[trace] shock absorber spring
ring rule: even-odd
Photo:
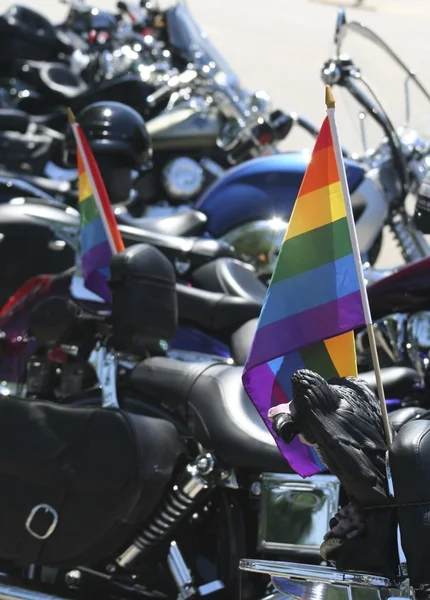
[[[201,495],[211,487],[210,475],[214,469],[215,461],[211,454],[205,454],[197,457],[192,463],[188,464],[156,513],[136,537],[133,542],[116,560],[117,565],[124,568],[130,565],[137,557],[163,540],[177,525],[196,503]]]
[[[408,219],[407,214],[397,213],[391,216],[389,224],[395,239],[401,251],[403,259],[408,263],[424,258],[430,255],[430,249],[423,235]]]

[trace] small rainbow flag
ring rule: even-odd
[[[301,186],[259,319],[257,329],[243,373],[243,385],[275,439],[281,452],[295,471],[305,478],[326,469],[311,446],[303,445],[298,438],[288,445],[276,438],[267,414],[270,408],[292,400],[291,377],[297,370],[307,368],[328,379],[332,377],[357,376],[357,370],[353,329],[365,324],[365,318],[343,194],[338,170],[329,117],[323,123]]]
[[[79,251],[78,253],[77,268],[72,281],[72,294],[76,297],[97,301],[111,302],[111,294],[108,284],[108,280],[110,276],[110,262],[113,255],[125,249],[106,190],[93,154],[83,131],[75,119],[73,114],[69,109],[69,119],[76,142],[77,160],[79,183],[79,201],[78,206],[80,217]],[[87,291],[83,292],[83,286]]]

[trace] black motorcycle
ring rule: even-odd
[[[239,593],[239,559],[244,556],[281,558],[306,557],[318,563],[321,530],[328,530],[328,522],[339,502],[340,486],[336,477],[324,474],[304,480],[292,473],[243,388],[241,380],[242,369],[217,362],[184,362],[165,357],[166,349],[177,328],[174,268],[155,248],[141,244],[114,257],[111,267],[112,313],[99,313],[92,304],[71,302],[53,293],[35,306],[30,319],[31,334],[46,351],[48,360],[35,360],[27,385],[48,369],[61,375],[63,393],[83,363],[92,365],[94,376],[85,389],[73,394],[59,394],[55,403],[42,402],[35,390],[24,399],[4,399],[2,429],[5,458],[0,473],[4,482],[1,557],[6,560],[4,585],[0,580],[0,590],[5,597],[31,598],[29,589],[58,597],[96,595],[133,598],[234,598]],[[417,376],[409,370],[395,368],[384,376],[388,397],[401,387],[406,402]],[[279,598],[267,585],[266,577],[250,575],[241,581],[242,599]],[[411,405],[392,414],[397,426],[425,410]],[[75,356],[75,361],[52,364],[55,352],[57,363],[62,362],[58,349]],[[362,375],[372,386],[372,374]]]

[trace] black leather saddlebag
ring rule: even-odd
[[[403,548],[406,558],[410,580],[413,585],[424,584],[430,584],[430,572],[429,568],[430,560],[430,421],[412,421],[404,425],[396,436],[390,449],[390,460],[396,504],[400,505],[397,509]]]
[[[116,555],[130,540],[159,502],[169,482],[177,459],[183,450],[175,428],[171,423],[158,419],[129,414],[119,410],[96,408],[76,408],[6,397],[0,401],[0,559],[10,560],[18,565],[39,564],[55,566],[73,566],[81,564],[93,564]]]

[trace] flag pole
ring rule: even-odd
[[[345,203],[346,214],[358,279],[366,326],[368,334],[371,356],[376,379],[378,395],[381,407],[382,418],[386,437],[387,445],[390,446],[392,442],[392,433],[385,400],[385,395],[382,383],[381,372],[373,325],[362,266],[358,240],[355,225],[352,207],[338,132],[335,119],[335,99],[331,87],[327,85],[325,89],[325,99],[337,166],[342,190]]]

